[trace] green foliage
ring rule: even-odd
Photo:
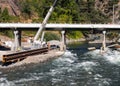
[[[77,39],[79,39],[83,37],[83,33],[80,31],[70,31],[67,33],[68,37],[68,38]]]
[[[35,37],[34,36],[35,33],[36,35],[36,30],[34,31],[22,31],[22,35],[27,36]]]
[[[7,8],[5,8],[2,13],[1,9],[0,12],[0,18],[1,16],[0,21],[3,22],[7,22],[9,19],[10,18],[8,12]]]
[[[75,2],[77,2],[79,10],[80,18],[79,17],[79,22],[84,23],[107,23],[111,21],[108,16],[107,16],[100,11],[95,9],[95,5],[93,4],[95,4],[95,0],[78,0]]]
[[[49,20],[51,22],[56,22],[60,23],[58,22],[65,23],[75,23],[73,22],[82,23],[107,23],[111,21],[108,16],[107,16],[100,11],[95,9],[95,0],[58,0],[57,4],[54,11],[51,16]],[[34,23],[35,22],[41,22],[43,20],[47,13],[51,5],[53,4],[54,0],[20,0],[16,1],[16,2],[18,6],[19,5],[20,10],[21,8],[22,13],[22,17],[24,17],[26,19],[32,19]],[[8,10],[6,8],[2,13],[0,8],[0,17],[1,17],[0,21],[3,22],[11,22],[11,20],[19,21],[18,20],[20,19],[14,18],[8,14]],[[110,0],[108,4],[109,9],[112,10],[112,8],[113,4],[117,4],[119,0]]]
[[[46,34],[45,32],[45,39],[46,41],[55,40],[60,40],[60,39],[59,35],[58,35],[54,33],[47,32]]]
[[[11,38],[14,38],[14,35],[12,30],[5,30],[1,31],[2,33],[0,34],[7,36]]]
[[[58,0],[57,4],[54,11],[51,16],[48,22],[66,23],[76,23],[74,22],[79,23],[106,23],[111,22],[111,21],[108,16],[107,16],[100,11],[95,9],[95,0]],[[42,22],[48,11],[51,5],[53,4],[54,0],[20,0],[19,3],[22,13],[23,17],[26,19],[32,19],[34,23],[35,22]],[[109,1],[109,5],[111,5],[107,7],[112,7],[114,3],[115,4],[118,3],[118,0],[113,0],[115,1],[111,0],[113,1]],[[37,20],[36,18],[35,20],[33,16],[38,16]]]
[[[0,7],[0,22],[16,22],[20,19],[14,16],[10,16],[8,12],[8,9],[6,8],[2,11]]]
[[[119,37],[119,33],[115,32],[109,32],[109,34],[107,34],[107,37],[111,40],[113,40]]]

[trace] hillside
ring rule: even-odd
[[[103,13],[106,17],[107,15],[112,21],[113,17],[113,4],[114,6],[114,13],[115,17],[114,15],[115,23],[119,23],[120,25],[120,0],[96,0],[95,7],[95,9],[100,10],[102,14]]]
[[[51,22],[65,22],[69,23],[73,22],[86,23],[110,23],[112,22],[113,10],[113,5],[118,4],[119,6],[116,6],[115,9],[115,17],[116,23],[118,23],[120,18],[120,11],[119,11],[120,5],[120,1],[118,0],[58,0],[58,2],[54,12],[52,14],[51,18],[48,20]],[[2,12],[3,12],[6,7],[8,10],[9,17],[13,16],[17,16],[18,20],[17,21],[22,22],[41,22],[45,16],[49,8],[52,4],[54,0],[2,0],[0,1],[0,5]],[[9,23],[9,18],[8,21]],[[13,20],[14,22],[14,19],[12,19]],[[16,21],[16,17],[15,20]]]

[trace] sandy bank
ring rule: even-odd
[[[43,54],[32,56],[30,56],[23,60],[19,62],[6,66],[1,66],[0,64],[0,68],[8,68],[17,66],[21,66],[26,64],[37,63],[41,63],[47,61],[51,59],[56,58],[64,54],[64,51],[53,50],[46,53],[47,54]]]

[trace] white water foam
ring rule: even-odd
[[[97,64],[98,63],[94,62],[93,62],[88,61],[80,63],[80,66],[79,64],[75,66],[77,67],[81,67],[86,71],[93,71],[93,67],[92,69],[93,66],[97,66]]]
[[[73,53],[67,50],[64,55],[66,57],[70,57],[68,56],[73,57],[75,56],[76,58],[76,54]]]
[[[67,70],[68,72],[72,72],[82,68],[83,69],[87,71],[93,70],[92,69],[93,66],[97,66],[99,64],[96,62],[89,61],[78,63],[74,62],[79,60],[77,59],[76,54],[69,52],[71,51],[66,51],[68,52],[65,52],[64,56],[61,58],[56,59],[53,63],[53,65],[57,66],[57,68],[56,69],[52,69],[51,71],[52,75],[63,73],[63,71]]]
[[[90,86],[92,82],[93,85],[100,86],[109,86],[110,84],[110,82],[111,80],[107,78],[104,78],[102,75],[98,74],[94,74],[94,67],[98,67],[96,66],[101,65],[97,62],[91,61],[78,62],[74,62],[78,60],[76,57],[76,55],[70,52],[66,52],[66,55],[65,53],[64,57],[56,59],[53,63],[54,63],[54,65],[58,66],[56,67],[55,68],[50,70],[50,75],[53,76],[52,81],[53,84],[58,83],[63,81],[63,77],[66,71],[68,73],[72,73],[76,72],[75,73],[79,71],[85,72],[84,71],[88,72],[88,76],[91,76],[91,78],[89,78],[88,82],[85,83],[87,83],[86,86],[88,85]],[[94,57],[98,56],[98,53],[101,57],[102,55],[99,54],[99,50],[95,50],[97,51],[91,52],[88,53],[94,56]],[[74,78],[73,80],[71,75],[70,74],[71,78],[70,76],[71,80],[70,78],[71,83],[69,84],[72,86],[74,86],[78,83],[74,82]],[[76,74],[75,76],[77,76]]]
[[[94,77],[95,82],[93,82],[99,85],[97,86],[110,86],[111,79],[105,78],[103,78],[103,76],[99,74],[95,74]]]
[[[77,62],[77,59],[76,54],[71,53],[70,51],[66,51],[64,55],[61,57],[55,60],[54,60],[52,64],[58,67],[60,67],[67,66],[65,67],[71,66],[71,64],[75,62],[76,60]]]
[[[106,52],[102,54],[100,54],[100,50],[99,49],[97,50],[91,51],[86,54],[86,55],[90,57],[91,58],[96,59],[101,58],[105,59],[109,62],[115,64],[120,65],[120,51],[108,49],[107,52]],[[89,55],[90,55],[91,56],[89,56]]]
[[[5,78],[0,78],[0,86],[16,86],[13,82],[9,81]]]
[[[95,62],[89,61],[85,61],[87,62],[78,63],[74,65],[74,69],[80,69],[81,67],[87,71],[92,69],[93,66],[97,66],[97,63]]]
[[[85,54],[86,57],[89,58],[87,57],[97,59],[101,57],[103,55],[100,54],[100,50],[99,49],[95,49],[97,50],[90,51],[86,53]]]
[[[14,81],[15,83],[19,83],[32,81],[35,80],[33,81],[38,80],[39,80],[39,77],[32,77],[28,78],[23,78],[19,80]]]
[[[50,70],[50,73],[48,73],[52,76],[61,75],[63,74],[65,69],[64,68],[63,66],[62,68],[58,68]]]
[[[52,82],[53,84],[58,83],[63,81],[63,77],[66,71],[68,72],[66,73],[75,72],[75,73],[79,71],[85,72],[84,71],[88,72],[88,75],[90,75],[94,78],[90,78],[91,81],[91,79],[100,80],[101,84],[102,83],[104,82],[109,83],[106,78],[105,80],[101,75],[95,74],[97,75],[92,74],[93,70],[94,71],[93,67],[95,67],[99,64],[97,62],[87,61],[86,62],[76,63],[77,64],[72,64],[72,66],[68,67],[64,67],[52,69],[50,74],[54,77],[56,78],[52,78]],[[77,82],[74,82],[74,78],[73,80],[71,75],[70,74],[70,79],[68,81],[70,80],[71,83],[69,84],[72,86],[76,86],[77,84]],[[100,86],[104,85],[102,84],[100,85],[98,86]],[[97,80],[95,83],[97,84]],[[90,84],[92,83],[94,82],[90,82]],[[76,73],[75,76],[77,77]]]
[[[120,65],[120,52],[115,50],[113,51],[109,50],[108,52],[103,55],[108,61],[114,64]]]
[[[99,63],[87,61],[85,62],[73,64],[71,64],[71,66],[66,65],[64,66],[59,67],[54,69],[51,69],[49,74],[52,76],[61,75],[63,74],[63,76],[65,72],[71,73],[69,72],[75,72],[79,70],[81,70],[79,71],[83,70],[89,73],[90,74],[92,74],[91,70],[92,71],[93,71],[93,67],[97,66],[98,64]]]
[[[54,84],[63,80],[60,79],[52,78],[52,84]]]
[[[111,83],[111,79],[107,78],[105,78],[101,75],[100,74],[96,74],[91,76],[94,78],[89,78],[88,81],[87,81],[85,86],[111,86],[110,83]]]
[[[65,60],[65,57],[67,61],[71,63],[77,60],[76,56],[77,58],[77,54],[75,54],[69,51],[66,51],[63,57],[64,57]],[[69,60],[68,61],[68,59],[69,59]]]
[[[24,74],[29,75],[29,78],[22,78],[18,80],[14,80],[13,82],[17,84],[18,83],[28,82],[33,81],[42,80],[46,75],[47,77],[46,73],[42,72],[38,73],[26,73]],[[44,75],[45,75],[45,76],[44,77]]]

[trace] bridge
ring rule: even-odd
[[[118,24],[61,24],[49,23],[51,24],[47,24],[45,27],[46,30],[92,30],[90,29],[99,30],[120,30],[120,25]],[[28,30],[33,29],[37,29],[42,25],[39,23],[0,23],[0,29],[12,29],[16,28],[14,29],[25,30],[23,29]]]
[[[54,31],[55,30],[61,31],[62,37],[62,42],[65,43],[65,31],[70,30],[102,30],[100,31],[109,30],[120,30],[120,25],[118,24],[56,24],[50,23],[52,24],[48,23],[50,24],[46,24],[45,29],[46,30]],[[21,31],[24,30],[38,30],[41,26],[43,24],[37,23],[0,23],[0,30],[5,29],[3,30],[9,29],[14,30],[15,42],[16,49],[21,46]],[[44,32],[43,31],[41,38],[41,42],[44,38]]]

